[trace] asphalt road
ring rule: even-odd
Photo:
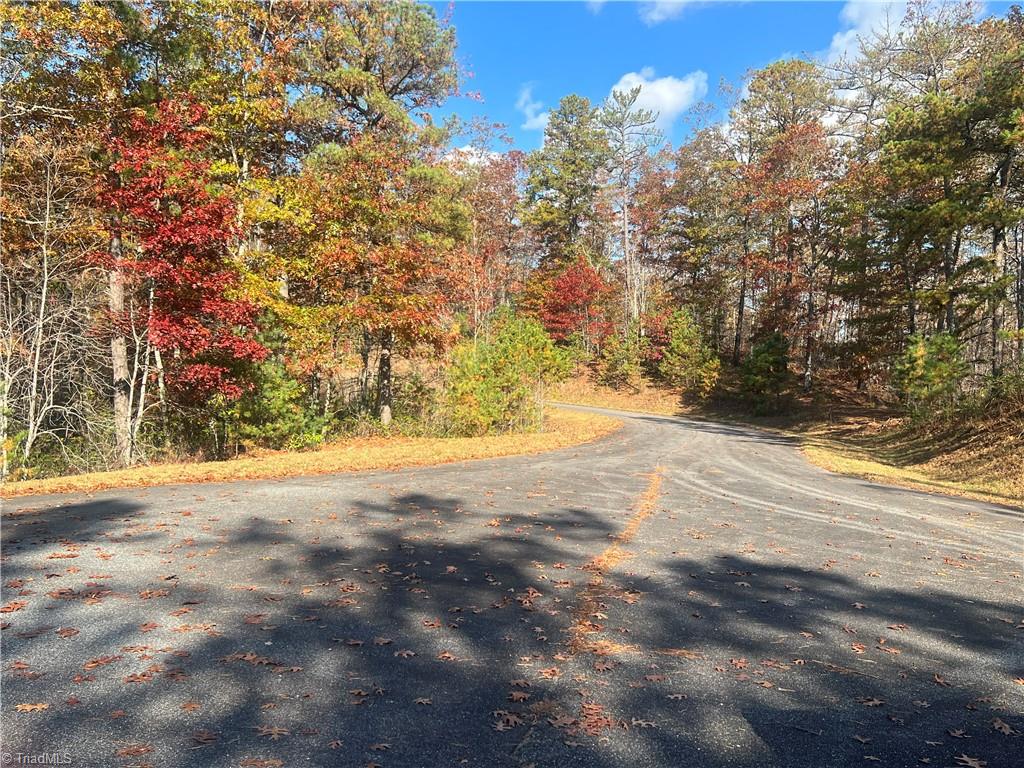
[[[626,414],[622,431],[595,444],[549,454],[391,472],[26,498],[5,502],[2,535],[2,749],[5,754],[61,753],[71,766],[461,766],[500,767],[709,766],[978,766],[1014,768],[1024,765],[1024,512],[1020,509],[906,491],[827,473],[807,464],[786,439],[740,427]]]

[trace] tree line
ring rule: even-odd
[[[550,115],[541,148],[527,154],[509,147],[498,124],[432,121],[430,111],[461,92],[455,29],[429,7],[412,3],[210,0],[53,2],[3,4],[3,75],[0,411],[3,473],[68,471],[186,455],[224,456],[247,445],[303,447],[340,431],[389,427],[477,433],[536,424],[532,393],[573,361],[590,361],[609,384],[629,387],[644,371],[703,397],[714,391],[721,373],[735,371],[757,407],[767,407],[790,383],[808,392],[841,378],[863,391],[898,391],[908,405],[926,407],[1019,386],[1024,350],[1024,238],[1019,153],[1024,137],[1024,16],[1019,9],[981,21],[970,4],[912,2],[904,19],[861,40],[859,50],[837,62],[786,59],[750,73],[734,90],[727,121],[698,108],[686,143],[670,148],[656,128],[657,115],[637,107],[639,90],[616,92],[600,103],[569,94]],[[429,361],[433,379],[392,373],[410,360]]]
[[[526,220],[540,238],[538,280],[547,270],[555,281],[596,279],[587,270],[612,275],[622,305],[603,304],[590,286],[580,294],[592,303],[574,307],[581,322],[572,329],[588,344],[610,323],[655,347],[664,343],[665,315],[673,307],[684,305],[694,315],[707,343],[723,359],[739,366],[760,342],[786,351],[805,391],[814,388],[819,371],[840,371],[861,388],[899,378],[901,358],[911,349],[929,366],[952,349],[961,366],[956,386],[978,389],[1020,367],[1024,345],[1020,157],[1024,19],[1016,6],[1004,17],[976,22],[972,5],[916,3],[899,24],[860,41],[858,52],[830,65],[799,59],[782,60],[749,74],[726,121],[700,126],[682,146],[650,153],[652,116],[631,108],[632,94],[615,94],[608,104],[595,106],[576,96],[566,97],[551,116],[543,148],[530,157],[526,189]],[[574,309],[556,306],[574,293],[561,289],[548,304],[553,311]],[[580,265],[566,269],[558,265],[576,257]]]

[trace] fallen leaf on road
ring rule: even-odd
[[[1017,732],[1008,724],[999,718],[996,718],[991,722],[994,729],[1006,735],[1017,735]]]
[[[18,712],[32,712],[41,711],[49,708],[49,703],[23,703],[21,704],[17,704],[15,708]]]
[[[575,718],[565,715],[558,715],[560,716],[548,719],[549,724],[557,728],[564,728],[572,725],[576,722]]]
[[[89,660],[83,664],[83,668],[87,670],[91,670],[101,666],[110,664],[123,658],[122,656],[118,655],[116,656],[102,656]]]
[[[146,744],[130,744],[116,751],[116,756],[123,757],[133,757],[147,754],[153,751],[153,746]]]
[[[274,726],[261,726],[256,727],[259,736],[264,736],[268,737],[272,740],[278,740],[283,736],[290,735],[290,731],[282,727]]]

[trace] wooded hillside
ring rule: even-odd
[[[919,416],[968,408],[1019,412],[1024,402],[1024,216],[1024,12],[978,21],[971,5],[914,2],[901,24],[862,40],[858,54],[830,65],[802,59],[780,60],[734,84],[730,117],[695,109],[691,137],[679,148],[665,144],[653,114],[636,107],[639,91],[617,91],[604,103],[569,93],[551,113],[541,148],[528,154],[508,146],[498,124],[436,124],[429,114],[461,88],[455,29],[429,7],[407,2],[136,1],[4,3],[0,415],[4,477],[58,474],[185,456],[224,457],[256,445],[303,448],[339,434],[390,428],[408,433],[473,434],[537,426],[536,394],[575,363],[591,364],[605,383],[628,387],[644,372],[698,398],[732,380],[753,412],[785,408],[785,393],[841,383]]]

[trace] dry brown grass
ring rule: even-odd
[[[621,421],[602,415],[548,409],[543,432],[467,438],[377,437],[344,440],[315,451],[303,452],[274,452],[217,462],[161,464],[114,471],[9,483],[0,488],[0,498],[39,494],[73,492],[91,492],[109,488],[150,486],[170,484],[266,479],[431,465],[522,454],[533,454],[586,443],[611,433],[621,426]]]
[[[642,380],[636,389],[618,390],[596,383],[587,372],[560,383],[551,389],[548,394],[550,399],[554,401],[607,408],[617,410],[666,415],[680,415],[691,412],[691,408],[682,402],[679,392]]]
[[[826,469],[875,481],[893,483],[921,490],[946,493],[1013,505],[1024,505],[1024,454],[1021,436],[1004,424],[997,422],[939,429],[919,427],[904,419],[879,419],[850,417],[837,424],[810,424],[795,433],[801,438],[803,454],[813,463]]]

